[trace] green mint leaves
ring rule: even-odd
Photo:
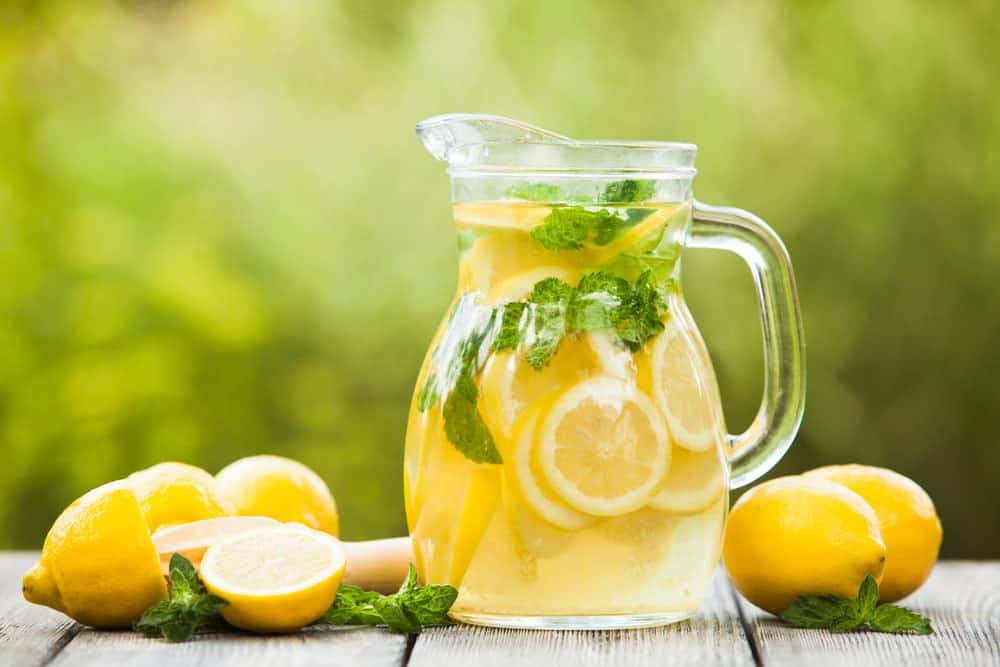
[[[780,616],[783,621],[798,627],[828,629],[835,632],[844,632],[862,629],[888,633],[913,634],[932,634],[933,630],[928,619],[904,608],[889,604],[878,605],[879,593],[877,581],[871,575],[867,575],[861,584],[856,600],[836,595],[806,595],[798,597]]]
[[[540,225],[531,230],[530,237],[549,250],[578,250],[583,248],[586,240],[590,237],[595,245],[604,246],[621,236],[624,232],[633,227],[652,212],[652,209],[628,209],[626,219],[604,209],[590,210],[577,206],[553,208]]]
[[[540,182],[521,182],[508,187],[505,193],[507,197],[537,202],[549,202],[562,200],[565,196],[564,192],[559,186]]]
[[[188,640],[197,630],[220,625],[222,621],[219,612],[228,603],[220,597],[207,593],[198,576],[196,570],[190,561],[178,553],[174,553],[171,558],[169,569],[169,577],[171,585],[168,599],[159,602],[148,608],[133,626],[134,630],[147,636],[163,638],[171,642],[182,642]]]
[[[575,287],[553,277],[536,282],[527,300],[502,304],[486,312],[476,311],[467,296],[456,305],[441,343],[434,353],[439,372],[430,374],[418,393],[417,408],[425,412],[443,399],[442,409],[446,438],[467,458],[478,463],[502,463],[502,458],[494,440],[478,409],[478,391],[476,379],[484,362],[484,352],[524,349],[525,361],[538,371],[547,366],[565,337],[587,331],[613,329],[623,346],[634,352],[664,328],[661,319],[667,308],[664,290],[656,284],[652,272],[646,270],[633,283],[610,272],[599,271],[585,275]]]
[[[447,585],[417,585],[416,569],[411,565],[407,579],[397,593],[389,595],[366,591],[355,586],[343,585],[339,589],[334,603],[328,611],[318,622],[334,625],[384,625],[397,632],[420,632],[424,627],[451,624],[448,613],[458,594],[454,587]]]
[[[346,584],[339,588],[334,602],[324,616],[314,622],[335,625],[384,625],[398,632],[420,632],[424,627],[451,624],[448,613],[458,594],[454,587],[447,585],[418,585],[416,569],[411,563],[407,579],[395,595],[383,595]],[[219,612],[228,603],[221,598],[207,593],[190,561],[176,552],[170,561],[170,574],[171,588],[169,598],[152,605],[133,626],[135,631],[151,637],[161,637],[171,642],[187,642],[196,631],[216,627],[227,627]]]
[[[608,183],[598,197],[598,203],[626,203],[647,201],[655,194],[656,184],[653,180],[627,179]],[[561,187],[543,182],[521,182],[510,186],[505,193],[507,197],[537,202],[578,201],[589,201],[593,198],[582,197],[568,197]]]

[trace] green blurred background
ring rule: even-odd
[[[943,517],[945,556],[1000,556],[1000,446],[994,421],[1000,411],[1000,199],[1000,25],[992,0],[937,5],[909,0],[822,2],[574,2],[425,0],[416,2],[320,1],[192,2],[4,2],[0,12],[0,534],[0,547],[37,547],[59,509],[88,488],[164,459],[184,460],[214,471],[240,456],[271,451],[302,459],[327,479],[340,503],[345,535],[356,540],[405,532],[400,483],[405,416],[418,364],[454,287],[456,257],[445,172],[412,137],[414,122],[433,114],[457,111],[501,113],[584,138],[674,139],[699,143],[697,196],[706,202],[742,206],[766,218],[785,240],[795,264],[807,333],[809,374],[806,418],[798,441],[774,474],[851,461],[893,467],[923,484]],[[750,275],[736,258],[697,251],[685,255],[685,287],[717,365],[730,428],[739,431],[751,420],[761,392],[760,336]]]

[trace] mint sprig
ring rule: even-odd
[[[905,634],[932,634],[933,630],[929,619],[899,606],[888,604],[878,605],[879,593],[878,584],[873,576],[867,575],[862,582],[856,599],[835,595],[801,595],[779,616],[782,620],[797,627],[827,629],[837,633],[864,629],[879,632]]]
[[[375,626],[384,625],[397,632],[420,632],[424,627],[451,624],[448,613],[458,594],[457,590],[449,585],[418,585],[415,567],[411,564],[407,579],[397,593],[389,595],[366,591],[355,586],[342,585],[332,606],[318,622],[334,625],[366,625]]]
[[[460,300],[453,312],[441,343],[434,353],[439,369],[429,375],[418,393],[416,404],[419,411],[426,411],[442,400],[445,436],[459,452],[476,463],[502,463],[502,456],[478,409],[478,388],[476,382],[486,352],[523,349],[524,358],[536,371],[548,366],[565,337],[587,331],[612,329],[622,346],[634,352],[647,340],[663,331],[662,316],[667,310],[664,288],[658,285],[651,271],[646,270],[633,283],[610,272],[598,271],[585,275],[575,287],[552,276],[537,282],[526,300],[502,304],[486,312],[472,310],[469,299]],[[479,321],[478,325],[470,326],[470,321]]]
[[[196,631],[225,624],[220,615],[220,610],[228,604],[223,598],[208,593],[199,579],[196,570],[190,561],[178,553],[174,553],[171,558],[169,568],[170,590],[168,599],[160,601],[148,608],[133,626],[134,630],[150,637],[161,637],[171,642],[186,642]]]

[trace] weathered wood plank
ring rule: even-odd
[[[605,665],[619,665],[623,667],[695,665],[753,665],[754,661],[740,621],[732,591],[723,573],[717,572],[707,601],[700,614],[691,620],[661,628],[625,631],[581,632],[525,631],[460,626],[427,630],[418,637],[409,663],[411,667],[446,667],[450,665],[465,667],[513,667],[519,665],[543,665],[547,667]]]
[[[814,667],[829,665],[860,667],[904,664],[908,667],[927,665],[960,665],[964,667],[979,665],[1000,665],[1000,563],[952,561],[939,564],[926,584],[915,594],[900,603],[930,618],[936,633],[929,636],[905,636],[876,633],[831,633],[826,631],[791,628],[740,599],[741,610],[751,627],[751,635],[764,665],[807,665]]]
[[[74,637],[51,663],[55,666],[88,666],[113,667],[119,665],[133,667],[191,667],[197,665],[210,665],[214,667],[254,665],[288,667],[326,666],[337,667],[399,667],[403,664],[407,643],[407,636],[369,628],[309,628],[299,633],[283,636],[257,636],[246,634],[202,634],[188,642],[173,644],[128,632],[104,632],[86,629]]]
[[[21,580],[24,573],[38,558],[37,552],[7,552],[0,555],[0,664],[30,667],[44,664],[81,630],[80,626],[60,613],[26,602],[21,593]]]

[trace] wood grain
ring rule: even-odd
[[[508,630],[465,626],[431,629],[418,636],[409,663],[411,667],[446,667],[450,665],[465,667],[513,667],[519,665],[541,665],[545,667],[606,665],[623,667],[697,665],[753,665],[754,661],[740,621],[732,591],[721,571],[714,580],[709,597],[700,614],[691,620],[665,627],[644,630],[569,632]]]
[[[812,667],[848,665],[855,667],[898,665],[913,667],[925,665],[952,665],[966,667],[981,665],[1000,666],[1000,563],[954,561],[939,564],[930,578],[917,593],[899,603],[930,618],[936,633],[928,636],[907,636],[868,632],[836,634],[825,631],[796,629],[785,625],[740,598],[740,606],[751,630],[751,635],[763,665],[808,665]]]
[[[24,573],[38,558],[37,552],[8,552],[0,555],[0,664],[21,667],[31,667],[45,664],[83,628],[58,612],[25,601],[21,593],[21,580]]]
[[[257,636],[246,634],[203,634],[186,643],[171,644],[161,640],[147,638],[131,632],[104,632],[87,629],[76,635],[54,659],[53,666],[146,667],[188,667],[205,664],[216,667],[252,665],[256,666],[305,667],[313,666],[346,667],[363,666],[382,667],[403,665],[408,637],[379,629],[363,628],[310,628],[292,635],[274,636]]]

